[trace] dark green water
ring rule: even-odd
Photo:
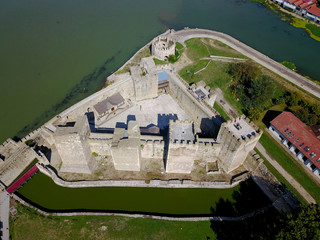
[[[307,36],[303,30],[294,28],[287,23],[280,21],[279,17],[265,9],[261,5],[249,1],[243,2],[239,0],[165,0],[161,1],[151,0],[119,0],[115,1],[107,0],[94,0],[90,1],[80,0],[48,0],[44,1],[36,0],[14,1],[0,0],[0,141],[16,135],[22,136],[74,103],[97,90],[102,84],[106,76],[117,69],[135,52],[148,41],[163,31],[167,27],[180,29],[186,26],[212,29],[224,32],[235,37],[278,61],[288,60],[296,63],[299,70],[315,79],[320,79],[319,59],[317,55],[320,51],[320,43]]]
[[[218,214],[229,215],[234,216],[240,214],[244,214],[257,208],[266,206],[269,202],[254,182],[250,180],[243,184],[237,186],[232,189],[179,189],[157,188],[131,188],[115,187],[75,188],[65,188],[57,185],[48,177],[41,173],[37,173],[19,190],[19,194],[40,206],[50,210],[77,210],[81,209],[94,210],[154,213],[160,214],[197,215],[211,214],[213,211]]]

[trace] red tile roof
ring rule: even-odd
[[[302,0],[303,2],[300,6],[300,7],[305,8],[306,8],[312,4],[316,3],[316,0]]]
[[[312,7],[311,5],[309,9],[308,7],[308,12],[313,14],[314,15],[318,16],[319,18],[320,16],[320,8],[315,5],[317,4],[313,4]]]
[[[298,6],[304,3],[304,1],[303,0],[299,0],[294,3],[297,7]]]
[[[310,127],[305,124],[296,117],[290,112],[284,112],[270,122],[279,132],[283,135],[311,161],[318,168],[320,168],[320,141]],[[317,154],[313,157],[312,159],[312,154]],[[308,151],[306,147],[310,148]],[[299,139],[296,143],[294,142]]]

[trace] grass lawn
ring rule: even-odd
[[[196,83],[202,80],[210,87],[213,89],[219,87],[222,91],[227,101],[235,107],[237,111],[241,114],[241,107],[240,103],[236,101],[229,88],[231,76],[227,72],[229,63],[211,61],[207,68],[199,73],[195,74],[193,73],[199,70],[206,66],[209,60],[200,60],[195,63],[184,68],[178,73],[186,82],[190,84],[192,83]]]
[[[274,157],[283,168],[303,186],[316,201],[319,205],[320,201],[320,186],[311,179],[309,177],[305,172],[306,170],[296,162],[296,160],[291,157],[285,150],[281,148],[278,144],[268,133],[264,133],[260,138],[260,142],[264,147],[268,151],[272,157]]]
[[[229,57],[242,58],[248,58],[234,50],[228,46],[218,41],[214,41],[209,39],[190,39],[185,42],[187,47],[187,56],[192,60],[198,60],[201,58],[206,57],[210,57],[210,55]]]
[[[154,63],[157,65],[169,64],[168,63],[168,62],[155,58],[153,58]]]
[[[217,239],[210,226],[210,221],[192,222],[184,222],[159,220],[144,218],[133,218],[110,216],[85,216],[63,217],[46,217],[18,205],[17,209],[18,213],[14,216],[10,218],[10,235],[12,240],[55,240],[66,240],[75,239],[79,240],[84,239],[96,240],[123,239],[138,239],[136,240],[147,239],[198,239]]]
[[[225,112],[220,105],[215,102],[213,107],[214,107],[215,110],[226,120],[230,120],[230,118]]]

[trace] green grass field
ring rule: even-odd
[[[314,198],[319,205],[320,201],[320,188],[319,184],[315,183],[305,172],[306,170],[296,162],[296,160],[291,157],[285,150],[281,148],[278,144],[268,133],[264,133],[260,139],[260,142],[269,153],[273,157],[277,160],[279,164],[301,184],[310,194]]]
[[[230,120],[230,118],[225,112],[220,105],[215,102],[213,108],[214,106],[214,108],[226,121],[229,120]]]
[[[126,240],[130,239],[134,240],[149,239],[159,240],[168,239],[207,239],[208,236],[211,239],[216,239],[216,236],[210,227],[210,221],[194,222],[184,222],[160,220],[145,218],[132,218],[112,216],[85,216],[63,217],[46,217],[32,211],[28,210],[20,205],[18,207],[18,213],[15,217],[10,216],[10,235],[12,240],[88,240],[100,240],[121,239]]]
[[[233,96],[229,87],[230,83],[231,76],[227,72],[229,63],[212,61],[207,67],[206,69],[196,74],[193,73],[205,67],[209,60],[200,60],[193,64],[182,69],[179,74],[186,82],[190,84],[192,83],[196,83],[202,80],[210,87],[214,89],[215,88],[220,88],[224,94],[225,99],[231,104],[235,107],[238,112],[241,113],[241,106],[239,102],[235,100],[234,96]]]
[[[231,57],[240,58],[248,58],[243,55],[237,52],[228,46],[220,42],[216,41],[212,41],[212,43],[217,47],[214,47],[207,43],[212,40],[205,39],[201,40],[202,39],[190,39],[185,42],[187,47],[187,56],[192,60],[198,60],[205,57],[210,57],[210,55],[219,56]]]

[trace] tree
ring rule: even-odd
[[[276,239],[281,240],[302,240],[304,239],[309,240],[313,240],[320,239],[320,210],[319,206],[313,205],[303,205],[296,211],[292,214],[289,215],[282,220],[282,228],[279,233],[276,237]]]
[[[253,80],[258,76],[259,70],[254,64],[249,62],[250,63],[233,63],[229,65],[229,74],[233,76],[236,83],[247,85],[247,83]]]

